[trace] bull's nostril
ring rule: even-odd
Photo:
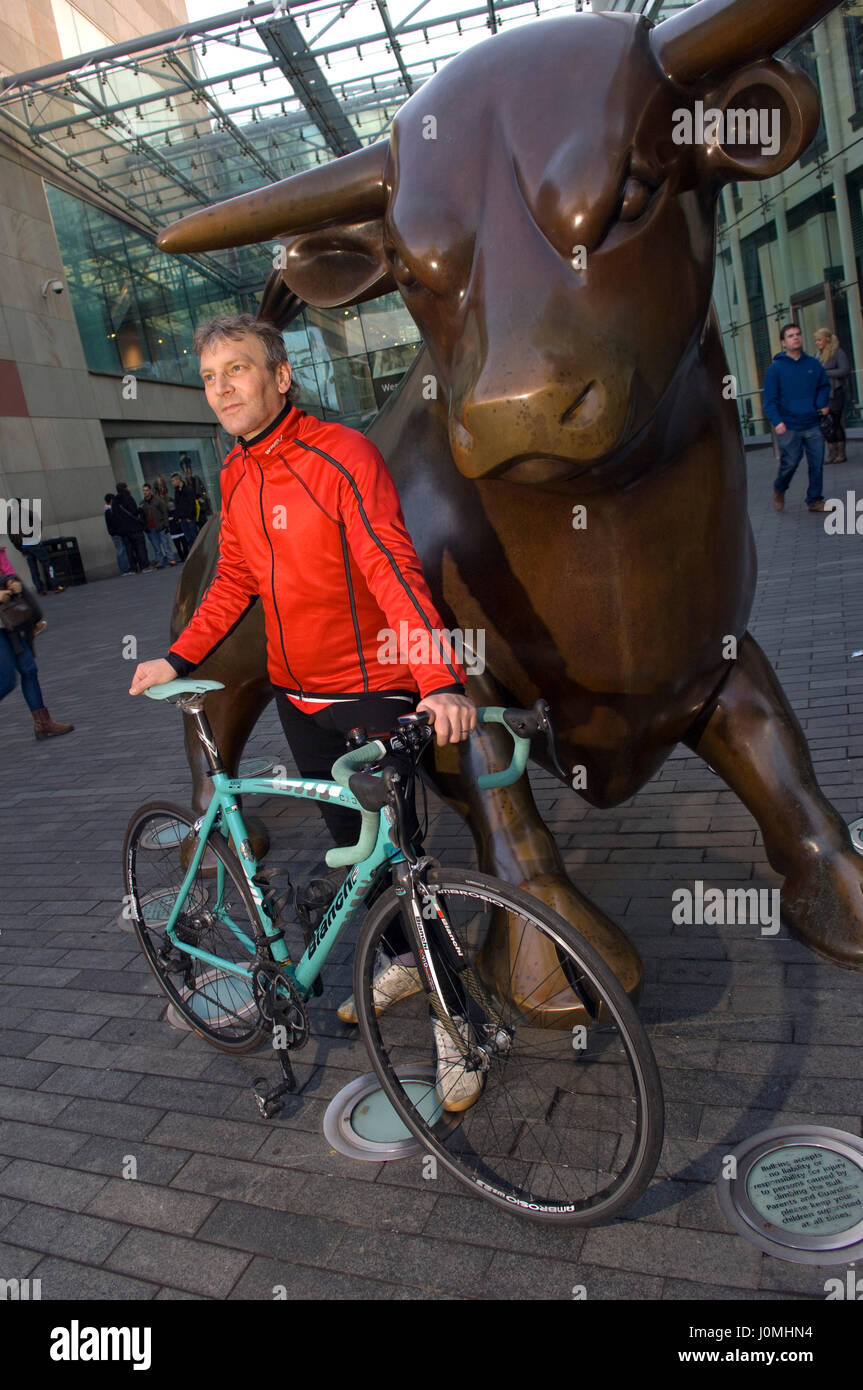
[[[579,396],[563,413],[559,421],[562,425],[569,424],[579,409],[584,403],[596,383],[592,380]]]

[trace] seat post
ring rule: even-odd
[[[193,694],[183,697],[177,702],[186,714],[192,718],[198,738],[202,746],[210,774],[227,772],[222,762],[209,721],[204,711],[205,695]]]

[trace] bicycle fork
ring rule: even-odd
[[[500,1019],[489,1019],[488,1014],[493,1012],[486,994],[460,944],[443,907],[426,877],[433,861],[426,857],[411,865],[405,861],[393,867],[393,876],[396,892],[402,899],[402,917],[408,942],[412,944],[431,1008],[464,1059],[465,1070],[487,1072],[492,1054],[506,1053],[511,1049],[512,1029],[505,1027]],[[484,1040],[475,1044],[466,1042],[457,1024],[439,975],[439,967],[456,974],[463,980],[466,991],[473,997],[486,1015],[483,1025]]]

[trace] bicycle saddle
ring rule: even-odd
[[[144,692],[148,697],[158,700],[165,700],[193,694],[205,694],[211,691],[224,688],[224,684],[216,681],[206,680],[179,679],[150,687]]]

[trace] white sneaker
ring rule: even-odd
[[[476,1102],[482,1091],[482,1072],[466,1070],[464,1057],[446,1028],[437,1018],[432,1018],[432,1025],[437,1062],[436,1091],[445,1110],[455,1112],[466,1110]],[[458,1016],[453,1016],[453,1021],[467,1044],[469,1038],[469,1031],[466,1021]]]
[[[410,967],[392,962],[375,976],[373,982],[373,1002],[376,1015],[380,1015],[395,1003],[416,993],[422,989],[419,970],[415,967]],[[337,1009],[337,1016],[344,1023],[354,1024],[358,1022],[355,1000],[353,994]]]

